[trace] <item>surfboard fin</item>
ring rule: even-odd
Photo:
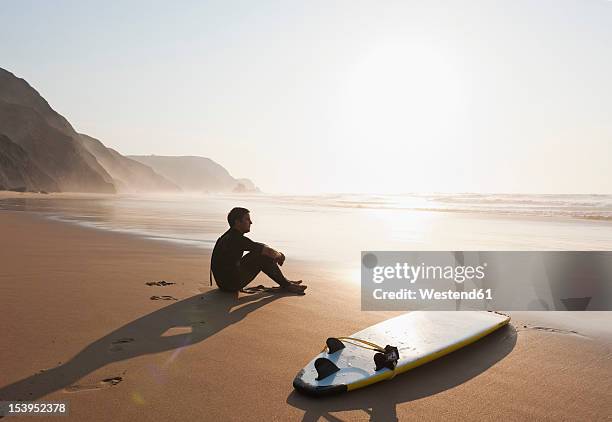
[[[332,354],[346,347],[345,346],[339,339],[335,338],[328,338],[326,341],[327,348],[328,350],[328,354]]]
[[[387,368],[391,370],[394,370],[396,366],[399,359],[399,353],[397,348],[386,344],[384,353],[380,352],[374,355],[374,360],[376,367],[375,371],[379,371],[380,369]]]
[[[324,358],[319,358],[315,361],[314,365],[318,375],[316,379],[317,381],[321,380],[334,373],[340,369],[332,362],[328,359]]]

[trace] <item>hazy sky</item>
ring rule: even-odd
[[[222,163],[235,177],[248,177],[267,192],[461,192],[612,193],[612,2],[603,0],[459,1],[188,1],[0,1],[0,66],[27,80],[81,132],[88,133],[124,154],[203,155]]]

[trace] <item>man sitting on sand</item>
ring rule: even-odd
[[[247,285],[262,271],[278,284],[287,292],[303,294],[307,286],[301,285],[301,281],[290,281],[282,273],[279,267],[283,265],[285,258],[283,254],[261,243],[256,243],[243,235],[249,232],[252,223],[248,209],[237,207],[231,210],[227,217],[230,228],[217,240],[212,253],[211,264],[211,270],[220,289],[228,291],[239,291]],[[243,256],[243,251],[250,252]]]

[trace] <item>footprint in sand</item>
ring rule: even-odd
[[[129,338],[125,337],[127,338],[121,338],[116,340],[112,342],[112,346],[109,350],[113,352],[121,351],[125,349],[121,346],[124,344],[133,342],[134,340],[133,338]]]
[[[533,326],[523,325],[523,328],[528,329],[542,331],[559,334],[573,335],[583,337],[587,337],[582,334],[576,331],[572,330],[568,330],[556,328],[540,326]]]
[[[145,284],[149,286],[165,286],[177,284],[174,282],[168,282],[164,280],[160,280],[162,281],[152,282],[146,282]]]
[[[552,333],[563,334],[582,336],[583,335],[578,332],[573,330],[567,330],[549,327],[536,326],[530,327],[531,329],[550,332]]]
[[[133,342],[135,340],[132,338],[120,338],[120,339],[113,341],[112,344],[116,344],[127,343]]]
[[[123,377],[118,376],[116,377],[108,378],[96,383],[92,384],[85,384],[81,385],[77,384],[69,386],[64,389],[67,392],[76,392],[97,390],[102,389],[109,388],[118,384],[123,381]]]
[[[151,300],[179,300],[171,296],[167,295],[157,296],[156,297],[155,295],[150,297]]]

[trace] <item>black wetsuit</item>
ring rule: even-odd
[[[211,270],[220,289],[232,291],[240,290],[248,284],[262,271],[278,284],[284,286],[289,284],[276,263],[272,258],[262,255],[264,244],[252,241],[236,229],[230,228],[217,240],[212,253],[211,262]],[[244,251],[250,252],[243,256]]]

